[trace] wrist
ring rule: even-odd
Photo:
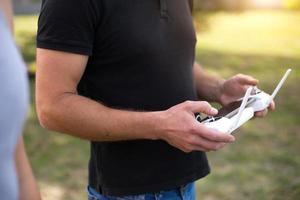
[[[161,139],[163,138],[162,133],[163,135],[163,127],[162,129],[163,122],[162,124],[163,119],[163,115],[164,111],[156,111],[154,112],[148,112],[146,113],[147,117],[146,116],[147,123],[149,127],[149,128],[145,135],[146,137],[146,139],[155,140]]]
[[[165,111],[161,111],[153,112],[152,115],[153,119],[151,123],[152,125],[152,129],[153,131],[152,136],[155,137],[151,139],[160,140],[167,140],[165,139],[169,137],[168,136],[167,134],[170,128],[169,126],[168,128],[168,119],[170,116],[168,110],[163,110]]]
[[[218,84],[216,91],[216,102],[222,104],[223,106],[223,101],[224,87],[224,83],[227,81],[224,79],[219,79],[217,82],[217,86]]]

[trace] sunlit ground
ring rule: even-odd
[[[228,77],[237,73],[244,73],[252,75],[260,79],[260,88],[266,91],[271,92],[284,71],[290,66],[293,70],[292,74],[277,98],[277,111],[271,114],[265,119],[253,120],[236,133],[237,142],[219,152],[209,153],[209,157],[212,169],[212,174],[197,183],[198,199],[212,200],[227,199],[233,200],[248,199],[252,200],[263,199],[299,199],[300,195],[300,108],[299,104],[300,96],[300,12],[276,11],[250,11],[241,13],[229,13],[225,12],[211,13],[195,13],[195,25],[198,31],[197,59],[210,72],[220,76]],[[29,155],[44,198],[48,200],[86,199],[85,189],[87,181],[87,165],[89,153],[88,143],[64,135],[43,130],[38,124],[34,110],[33,104],[25,131],[25,137]],[[16,17],[16,31],[17,41],[29,65],[34,70],[36,20],[36,16],[22,17]]]

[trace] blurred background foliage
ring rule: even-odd
[[[208,154],[212,169],[212,173],[206,178],[197,182],[198,199],[213,200],[236,200],[245,199],[253,200],[262,199],[295,200],[300,199],[300,94],[300,17],[299,7],[300,0],[206,0],[195,0],[194,22],[198,40],[196,58],[210,73],[227,78],[237,73],[243,73],[252,75],[260,80],[259,87],[267,92],[271,92],[286,69],[290,67],[294,70],[276,99],[277,105],[277,111],[269,114],[267,118],[254,120],[248,123],[236,133],[237,141],[233,144],[220,151]],[[27,123],[24,132],[26,145],[31,162],[42,192],[43,198],[47,200],[75,200],[86,199],[85,189],[87,181],[87,167],[89,156],[89,143],[66,135],[48,131],[41,128],[37,120],[35,109],[34,97],[35,48],[35,42],[39,1],[22,0],[15,0],[15,9],[18,14],[15,18],[15,34],[17,43],[21,50],[31,75],[31,104]]]
[[[196,10],[202,9],[207,10],[207,9],[212,10],[243,10],[251,8],[276,8],[295,9],[299,9],[300,7],[300,0],[194,0],[194,5]]]
[[[283,6],[289,9],[300,9],[300,1],[298,0],[285,0],[283,5],[285,5]]]

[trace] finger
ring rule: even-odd
[[[193,113],[203,113],[207,115],[216,115],[218,112],[218,110],[210,105],[208,102],[204,101],[186,101],[184,104],[186,108],[187,109]]]
[[[255,117],[257,117],[261,118],[266,116],[268,112],[268,109],[264,109],[266,110],[260,111],[255,113]]]
[[[207,149],[203,147],[196,145],[191,145],[191,148],[194,150],[192,151],[197,151],[208,152],[212,150],[208,149]]]
[[[195,133],[202,137],[213,142],[217,142],[230,143],[235,141],[235,137],[233,135],[226,133],[221,133],[221,132],[210,129],[199,123],[198,128]]]
[[[271,109],[269,110],[274,111],[276,107],[275,103],[276,102],[272,101],[269,106],[268,109]]]
[[[206,152],[210,151],[210,150],[203,147],[191,144],[183,144],[179,146],[174,146],[177,148],[178,148],[183,151],[187,153],[189,153],[193,151],[201,151]]]
[[[216,151],[222,148],[226,145],[226,143],[218,142],[214,142],[206,139],[202,137],[196,136],[192,143],[193,147],[197,150],[199,150],[203,149],[207,151]]]
[[[245,85],[253,85],[253,86],[257,85],[259,81],[251,76],[242,74],[240,74],[236,76],[238,82]]]

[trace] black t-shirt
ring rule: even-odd
[[[80,54],[89,56],[88,64],[78,87],[79,94],[101,102],[110,107],[121,109],[127,109],[141,111],[154,111],[167,109],[186,100],[198,100],[193,79],[193,67],[196,38],[189,7],[188,0],[44,0],[40,16],[37,40],[37,47]],[[135,140],[131,141],[109,142],[91,142],[91,156],[89,166],[89,185],[106,195],[130,195],[157,191],[175,188],[203,177],[209,173],[209,167],[205,153],[199,152],[185,153],[171,146],[164,141]]]

